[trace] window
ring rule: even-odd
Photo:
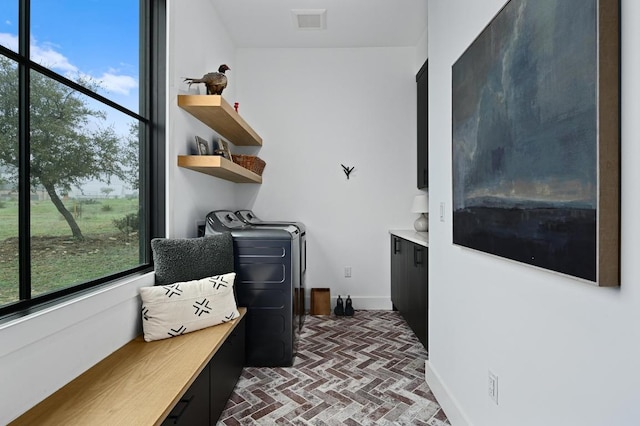
[[[151,269],[150,239],[164,234],[164,68],[151,65],[164,63],[165,1],[98,0],[90,2],[71,0],[6,0],[0,3],[0,315],[16,313],[121,277]]]

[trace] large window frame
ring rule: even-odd
[[[19,301],[0,307],[0,320],[21,316],[93,289],[126,277],[133,277],[153,270],[150,239],[165,236],[165,167],[166,65],[166,0],[140,0],[140,103],[139,112],[134,112],[83,86],[35,62],[30,59],[30,0],[20,0],[19,11],[19,53],[0,45],[0,55],[15,61],[18,65],[19,97],[19,155],[18,196],[19,210],[18,224],[19,234]],[[140,265],[134,268],[118,272],[111,275],[37,296],[31,296],[31,268],[30,177],[30,151],[29,140],[30,118],[30,89],[29,76],[32,71],[38,72],[140,122],[140,187],[139,191],[142,222],[140,244]]]

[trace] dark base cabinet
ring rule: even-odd
[[[428,247],[417,244],[394,235],[391,235],[391,298],[393,309],[399,311],[425,348],[428,349]]]
[[[210,426],[209,415],[209,408],[210,404],[209,395],[209,377],[210,367],[208,364],[204,369],[167,417],[161,425],[177,425],[206,426]]]
[[[210,364],[211,420],[211,425],[215,425],[223,410],[242,372],[245,362],[245,321],[244,317],[242,323],[235,328],[225,342],[225,343],[215,354]]]
[[[399,310],[403,315],[407,308],[408,301],[406,299],[409,292],[401,288],[406,284],[408,272],[406,266],[409,247],[410,242],[399,237],[391,235],[391,299],[394,310]]]
[[[162,425],[207,426],[216,424],[241,374],[245,361],[245,318],[243,318],[230,334],[211,360],[167,417]]]

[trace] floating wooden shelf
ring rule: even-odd
[[[178,158],[178,166],[209,175],[221,178],[237,183],[262,183],[262,177],[259,175],[221,156],[217,156],[211,155],[207,156],[195,155],[180,155]]]
[[[178,106],[185,110],[227,139],[235,145],[240,146],[262,146],[262,139],[242,118],[234,109],[231,105],[224,100],[221,95],[178,95]]]

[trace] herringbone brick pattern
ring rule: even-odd
[[[357,311],[354,317],[308,316],[303,329],[294,366],[287,368],[245,368],[242,375],[219,421],[217,426],[248,425],[418,425],[442,426],[450,424],[424,380],[424,363],[428,354],[399,314],[391,311]]]

